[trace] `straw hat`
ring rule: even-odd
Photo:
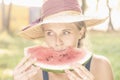
[[[53,23],[69,23],[83,21],[85,22],[87,27],[96,25],[101,23],[105,21],[106,19],[107,18],[102,18],[95,16],[90,17],[82,15],[82,12],[81,7],[77,0],[44,0],[44,2],[41,8],[41,17],[37,20],[26,27],[19,32],[19,35],[27,39],[35,39],[39,38],[44,37],[44,35],[41,26],[42,28],[42,24]]]

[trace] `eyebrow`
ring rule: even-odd
[[[73,29],[63,29],[63,31],[71,31]]]
[[[44,28],[45,33],[47,31],[53,31],[51,30],[45,30]]]

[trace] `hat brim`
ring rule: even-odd
[[[36,22],[36,23],[29,26],[25,29],[21,30],[18,34],[22,37],[28,39],[35,39],[44,37],[43,31],[41,27],[43,24],[54,23],[70,23],[84,21],[87,27],[94,26],[102,23],[109,17],[104,18],[94,17],[87,17],[82,15],[78,15],[70,16],[65,15],[63,16],[59,16],[52,18],[46,19],[42,21]]]

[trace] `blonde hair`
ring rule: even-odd
[[[80,31],[83,27],[84,28],[84,32],[82,36],[78,41],[78,46],[76,47],[81,48],[82,47],[83,48],[87,48],[85,49],[91,50],[91,45],[89,39],[89,35],[86,33],[88,32],[86,26],[85,22],[83,21],[79,22],[75,22],[75,24]]]
[[[86,35],[86,26],[84,22],[85,21],[80,21],[82,22],[74,22],[74,23],[79,30],[82,30],[80,29],[84,28],[84,31],[82,36],[78,41],[78,45],[77,46],[79,49],[82,45],[83,47],[83,42],[82,42]]]

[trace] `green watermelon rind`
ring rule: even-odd
[[[41,62],[37,62],[33,65],[38,66],[42,69],[42,70],[50,72],[64,72],[65,69],[69,69],[72,70],[71,66],[70,68],[71,62],[70,64],[62,65],[52,66],[39,63]],[[80,64],[84,66],[90,59],[92,57],[92,53],[89,52],[89,54],[88,52],[84,59],[76,62],[71,63],[74,64],[75,63]]]

